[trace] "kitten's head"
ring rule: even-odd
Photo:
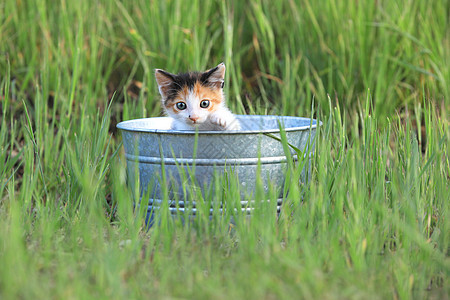
[[[162,104],[167,114],[171,117],[192,126],[206,122],[209,115],[224,105],[224,98],[223,89],[225,69],[225,65],[222,63],[215,67],[204,72],[192,72],[175,75],[160,69],[155,70],[155,75],[159,90],[162,97]]]

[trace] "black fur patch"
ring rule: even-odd
[[[167,96],[165,100],[166,102],[176,98],[177,94],[186,86],[187,86],[189,90],[192,90],[196,82],[200,82],[201,85],[206,86],[210,85],[212,87],[216,87],[207,80],[218,68],[217,66],[209,71],[204,73],[198,72],[194,72],[180,73],[176,75],[170,74],[169,77],[173,80],[168,90]]]

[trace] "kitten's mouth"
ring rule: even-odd
[[[193,125],[198,125],[202,123],[200,120],[193,120],[189,119],[188,121]]]

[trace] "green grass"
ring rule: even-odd
[[[447,1],[143,1],[3,1],[0,5],[0,231],[0,299],[42,298],[47,299],[161,298],[228,299],[232,298],[381,299],[448,299],[449,249],[450,228],[448,218],[450,169],[449,150],[449,83],[450,31]],[[208,68],[224,61],[227,66],[226,88],[230,107],[237,113],[313,116],[324,122],[318,131],[310,181],[299,186],[300,167],[290,166],[286,177],[290,192],[278,219],[269,204],[259,206],[250,220],[236,213],[215,214],[211,221],[202,213],[188,226],[163,214],[157,217],[160,224],[145,232],[143,211],[133,212],[133,192],[126,185],[125,161],[116,122],[132,118],[160,115],[161,111],[153,74],[154,68],[163,68],[173,72]],[[232,205],[236,190],[233,179],[220,196]],[[234,217],[236,224],[230,227],[229,218]]]

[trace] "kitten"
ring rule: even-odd
[[[225,65],[222,63],[217,66],[204,72],[195,72],[181,73],[177,75],[172,74],[160,69],[155,70],[155,75],[159,90],[162,97],[162,103],[167,115],[173,119],[172,125],[172,129],[177,130],[194,130],[197,128],[200,130],[240,130],[240,125],[236,118],[225,105],[225,99],[223,91],[225,69]]]

